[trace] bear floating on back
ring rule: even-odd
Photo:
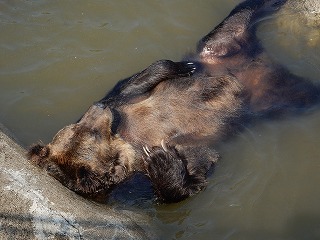
[[[47,146],[35,145],[29,151],[29,158],[70,189],[82,195],[95,198],[102,194],[107,194],[118,185],[137,172],[141,172],[148,176],[159,200],[163,202],[177,202],[195,194],[205,188],[208,173],[220,156],[214,149],[215,144],[237,132],[246,124],[254,119],[279,116],[304,109],[319,102],[319,87],[304,79],[293,75],[269,58],[256,36],[257,23],[261,18],[278,10],[287,1],[283,0],[247,0],[237,6],[225,20],[199,42],[196,54],[178,63],[167,60],[157,61],[144,70],[127,79],[120,81],[108,95],[91,106],[79,121],[60,130]]]

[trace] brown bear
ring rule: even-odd
[[[149,177],[156,195],[161,202],[177,202],[197,193],[205,187],[208,173],[219,157],[214,148],[215,144],[232,135],[252,120],[261,118],[281,116],[286,113],[297,112],[319,102],[319,87],[304,79],[293,75],[269,58],[256,36],[257,23],[264,17],[278,10],[287,1],[283,0],[247,0],[237,6],[225,20],[199,42],[197,52],[180,62],[165,60],[157,61],[144,70],[120,82],[102,99],[89,108],[79,121],[60,130],[47,146],[35,145],[28,151],[30,159],[69,188],[82,195],[95,198],[101,194],[106,194],[137,172],[141,172]]]

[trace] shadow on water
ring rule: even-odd
[[[149,208],[156,204],[156,199],[154,198],[154,194],[150,180],[143,174],[137,173],[131,177],[131,178],[119,185],[114,189],[112,191],[105,202],[109,205],[114,205],[118,207],[122,206],[126,208],[130,206],[137,208]]]

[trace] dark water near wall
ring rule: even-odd
[[[0,121],[12,130],[25,146],[38,141],[48,142],[60,128],[77,120],[93,102],[99,99],[118,81],[144,68],[154,61],[160,59],[179,60],[185,54],[194,50],[197,41],[223,19],[239,0],[193,1],[186,0],[164,1],[44,1],[28,1],[8,0],[0,2]],[[219,148],[223,159],[218,165],[207,189],[195,197],[178,204],[159,206],[150,206],[145,210],[152,215],[154,225],[162,239],[320,239],[320,144],[319,140],[320,126],[320,110],[305,115],[279,121],[261,123],[243,132]],[[284,11],[274,18],[261,23],[259,35],[272,57],[286,66],[295,73],[315,81],[320,80],[320,53],[319,28],[315,29],[297,17],[297,13]]]

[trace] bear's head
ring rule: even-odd
[[[29,159],[34,163],[45,170],[68,188],[82,195],[89,196],[95,196],[102,192],[106,192],[119,183],[126,179],[132,170],[134,159],[134,151],[130,145],[126,143],[117,135],[111,134],[112,113],[108,108],[104,109],[93,104],[78,123],[67,126],[58,132],[53,139],[52,142],[45,146],[38,144],[30,148],[28,155]]]

